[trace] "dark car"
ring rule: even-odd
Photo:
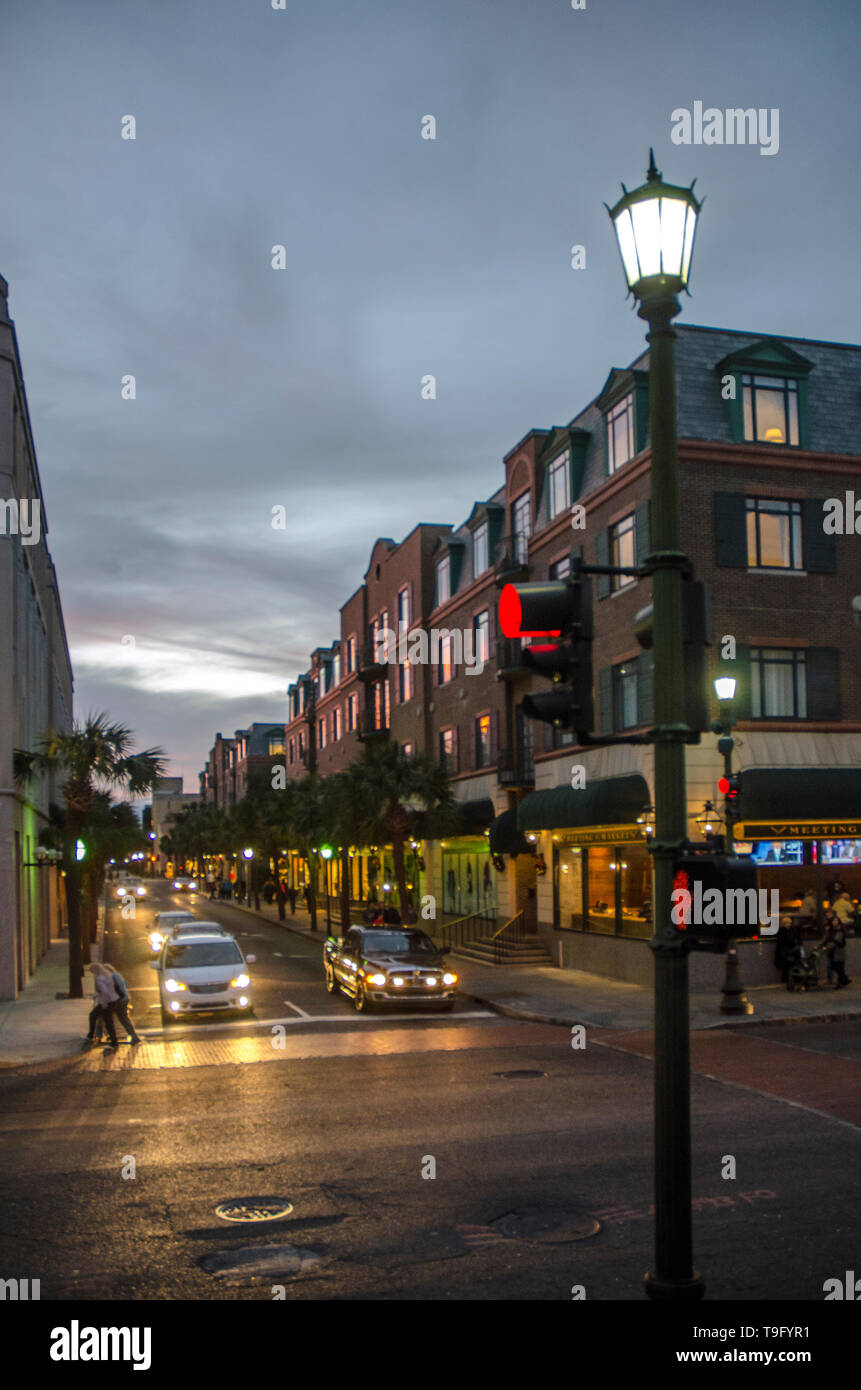
[[[445,1013],[452,1009],[456,998],[457,974],[444,965],[447,948],[441,951],[425,932],[411,927],[400,928],[352,926],[344,938],[328,938],[324,950],[325,985],[330,994],[343,993],[352,999],[357,1012],[368,1011],[379,1005],[396,1004],[421,1004]]]

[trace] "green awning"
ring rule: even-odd
[[[740,817],[742,821],[776,821],[802,820],[807,821],[861,820],[861,769],[811,767],[750,768],[741,771]]]
[[[511,808],[500,815],[490,824],[489,848],[491,853],[515,855],[529,852],[531,847],[517,825],[517,808]]]
[[[591,826],[634,824],[651,800],[648,784],[639,773],[591,781],[582,790],[563,786],[528,794],[517,807],[517,827],[520,832]]]
[[[454,809],[455,822],[451,833],[470,834],[481,834],[489,826],[495,815],[495,807],[493,801],[489,798],[485,798],[458,803]]]

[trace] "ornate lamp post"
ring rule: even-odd
[[[654,755],[655,833],[650,842],[654,865],[654,934],[650,942],[655,964],[655,1269],[646,1275],[646,1292],[651,1298],[669,1300],[701,1298],[705,1286],[692,1264],[690,1124],[689,987],[687,945],[670,920],[673,864],[686,840],[685,746],[690,732],[685,722],[683,639],[683,576],[691,566],[680,548],[679,470],[677,457],[673,320],[680,311],[677,295],[687,287],[700,204],[691,189],[664,184],[651,152],[645,184],[629,194],[628,190],[609,212],[615,230],[629,290],[639,302],[638,314],[648,322],[651,470],[652,551],[645,563],[653,577],[653,637],[655,702]]]
[[[737,683],[735,677],[717,677],[714,682],[714,687],[720,706],[720,719],[712,725],[713,731],[720,735],[717,746],[724,759],[724,780],[728,787],[732,773],[732,754],[734,746],[732,731],[735,722],[732,704],[736,693]],[[721,990],[720,1012],[724,1014],[743,1015],[753,1014],[755,1006],[747,999],[739,970],[737,946],[734,938],[728,944],[724,979]],[[728,853],[733,853],[733,806],[729,795],[725,793],[724,808],[724,818],[726,830],[726,848]]]

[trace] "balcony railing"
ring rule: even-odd
[[[497,543],[494,553],[494,569],[498,585],[524,579],[528,574],[528,548],[530,536],[528,532],[516,532],[503,538]]]
[[[497,759],[497,773],[500,786],[511,789],[530,788],[534,787],[535,779],[534,764],[531,751],[523,748],[506,748],[498,750]]]
[[[357,673],[360,679],[370,681],[382,679],[388,673],[389,665],[385,658],[384,643],[369,641],[360,645],[357,654]]]
[[[373,711],[365,711],[360,716],[357,732],[359,740],[365,742],[387,739],[389,735],[389,724],[378,722],[376,715]]]

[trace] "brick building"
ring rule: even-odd
[[[556,962],[636,981],[650,980],[651,877],[646,834],[653,794],[652,746],[575,747],[572,735],[522,717],[522,696],[547,686],[523,665],[521,642],[500,637],[496,606],[502,583],[565,577],[574,552],[588,563],[636,567],[650,550],[649,357],[646,351],[627,367],[611,369],[597,397],[564,426],[530,431],[504,458],[505,482],[460,525],[418,525],[403,542],[377,540],[362,584],[343,606],[337,640],[313,652],[308,670],[291,686],[285,740],[288,775],[300,776],[313,765],[324,775],[348,764],[364,741],[388,738],[443,759],[473,823],[461,838],[418,847],[425,866],[417,882],[449,914],[484,912],[503,921],[522,913]],[[677,329],[676,365],[683,547],[711,591],[715,639],[708,673],[736,675],[734,768],[744,776],[742,836],[760,864],[760,886],[780,888],[782,901],[838,876],[861,897],[861,590],[855,529],[832,535],[825,504],[853,492],[861,475],[861,347],[681,325]],[[635,617],[652,599],[648,579],[607,575],[594,577],[594,732],[645,734],[653,720],[653,665],[634,637]],[[713,733],[706,733],[686,753],[690,838],[702,838],[696,823],[724,768]],[[419,628],[448,634],[427,666],[376,661],[374,637],[384,627],[411,635]],[[744,965],[749,978],[771,979],[771,946],[750,945]],[[715,977],[717,962],[697,956],[693,978]],[[483,668],[469,660],[468,645],[486,659]],[[358,867],[353,890],[366,884]]]

